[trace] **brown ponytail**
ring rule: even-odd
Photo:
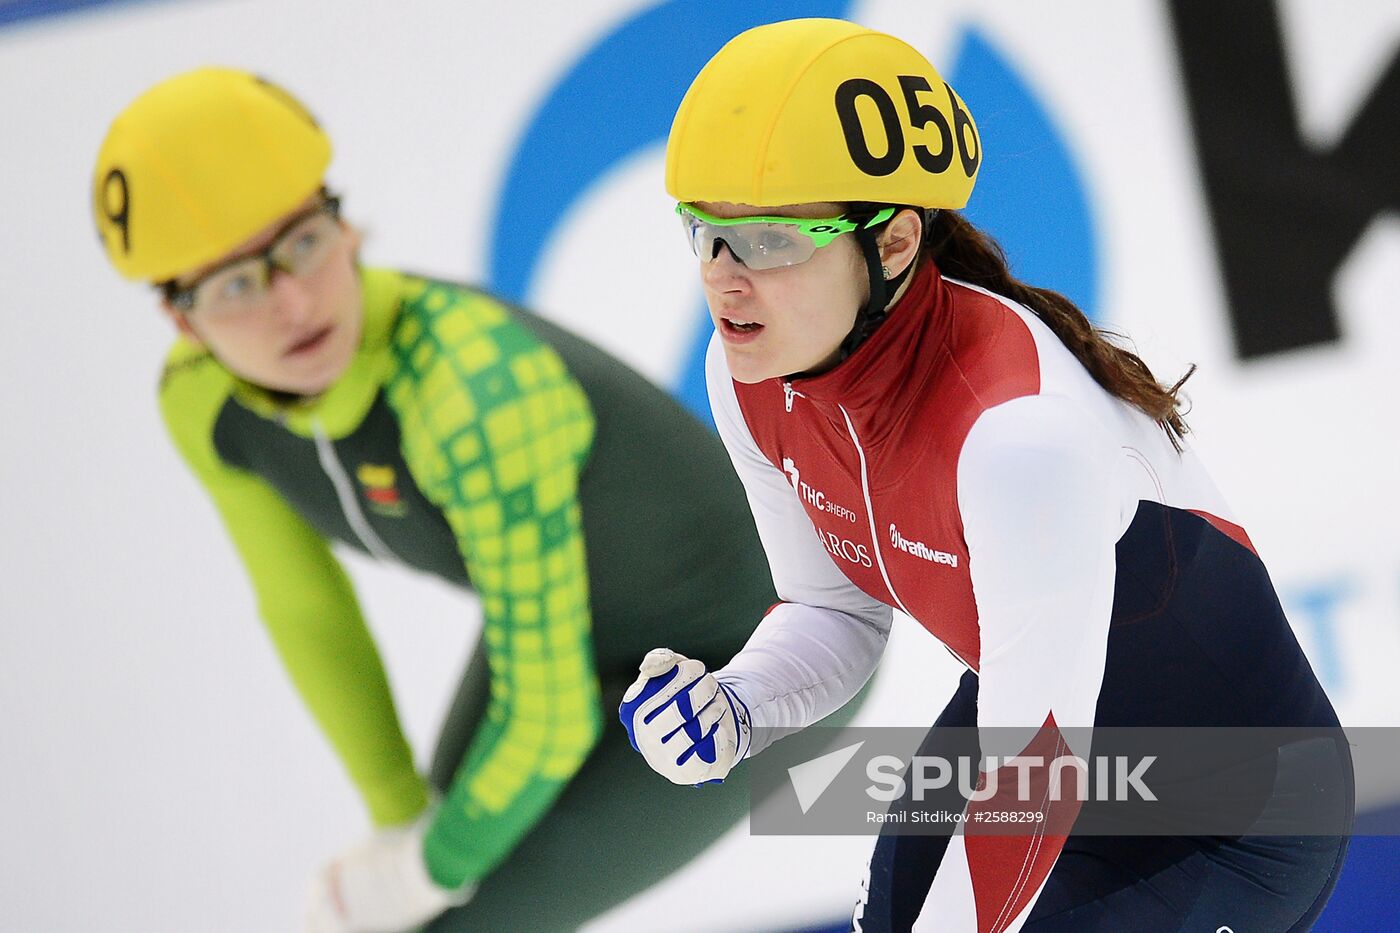
[[[1107,338],[1122,336],[1096,327],[1069,299],[1056,292],[1027,285],[1012,276],[1004,253],[999,244],[955,211],[939,210],[928,229],[924,250],[944,275],[971,283],[1024,305],[1036,314],[1053,332],[1107,392],[1144,412],[1162,425],[1177,450],[1188,429],[1180,410],[1179,390],[1196,369],[1194,364],[1170,387],[1159,384],[1146,364],[1134,353],[1110,342]]]

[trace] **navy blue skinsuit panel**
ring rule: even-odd
[[[1104,679],[1096,710],[1096,726],[1218,727],[1273,726],[1338,727],[1337,716],[1292,633],[1261,560],[1193,513],[1144,501],[1116,548],[1117,576]],[[1130,930],[1135,933],[1229,929],[1237,933],[1301,931],[1312,927],[1333,888],[1346,854],[1346,836],[1129,837],[1070,836],[1023,930],[1027,933],[1087,933]],[[868,899],[859,928],[867,933],[908,930],[917,916],[948,844],[944,836],[899,836],[888,823],[872,855]],[[1344,808],[1348,821],[1354,808],[1350,753],[1339,730],[1335,741],[1322,741],[1303,770],[1333,775],[1332,780],[1300,780],[1296,769],[1270,771],[1262,785],[1260,807],[1272,794],[1317,795],[1317,804]],[[943,727],[975,727],[978,680],[970,670],[920,747],[920,754],[969,754],[967,733],[948,733]],[[955,786],[950,800],[925,800],[919,808],[963,809]]]

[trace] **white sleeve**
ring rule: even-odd
[[[1120,501],[1116,486],[1117,444],[1087,411],[1069,398],[1033,395],[985,411],[966,437],[958,465],[958,494],[980,629],[980,654],[977,720],[984,755],[1033,754],[1061,739],[1056,730],[1092,726],[1103,675],[1114,587]],[[1039,835],[989,837],[968,833],[948,846],[921,914],[921,921],[947,930],[1016,930],[1023,924],[1063,844],[1063,837],[1042,830]],[[1049,814],[1043,827],[1073,819],[1079,805],[1071,802],[1043,804]],[[1068,738],[1072,753],[1088,759],[1088,729],[1082,728]],[[1012,858],[1006,847],[1013,839],[1024,844]]]
[[[712,339],[705,362],[711,408],[721,437],[743,485],[768,560],[777,595],[784,601],[767,614],[747,644],[716,676],[737,691],[748,706],[754,728],[751,756],[777,739],[812,724],[844,705],[867,683],[883,653],[892,622],[892,608],[869,597],[847,579],[829,558],[787,478],[760,452],[744,420],[717,338]]]
[[[958,465],[958,496],[980,629],[978,727],[1040,726],[1050,713],[1061,728],[1092,726],[1102,679],[1114,587],[1120,499],[1116,489],[1118,446],[1086,410],[1070,399],[1050,396],[1022,398],[985,412],[969,433]]]

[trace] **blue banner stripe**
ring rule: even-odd
[[[146,0],[0,0],[0,27],[47,17],[83,11],[91,8],[124,5]]]
[[[800,16],[842,16],[850,0],[783,0],[762,4],[739,0],[674,0],[642,12],[601,39],[559,80],[526,128],[502,186],[492,227],[495,233],[489,260],[489,283],[494,290],[511,300],[526,301],[548,240],[539,231],[554,229],[560,218],[612,167],[643,149],[664,142],[684,91],[712,54],[733,35],[755,25]]]

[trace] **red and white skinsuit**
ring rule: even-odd
[[[884,649],[894,607],[910,615],[979,675],[977,727],[1043,727],[1023,753],[1054,756],[1062,728],[1094,725],[1117,573],[1115,547],[1143,499],[1194,512],[1246,547],[1250,545],[1193,453],[1176,451],[1160,424],[1104,391],[1042,321],[1019,304],[943,276],[926,261],[885,323],[841,365],[817,377],[743,385],[730,378],[716,337],[706,358],[709,392],[717,427],[744,484],[781,600],[739,655],[716,675],[746,700],[756,729],[752,755],[774,739],[812,724],[844,704],[868,680]],[[1056,860],[1078,805],[1068,800],[1037,835],[956,835],[947,849],[920,917],[943,931],[1018,930]],[[983,753],[1005,757],[1024,750],[984,747]]]

